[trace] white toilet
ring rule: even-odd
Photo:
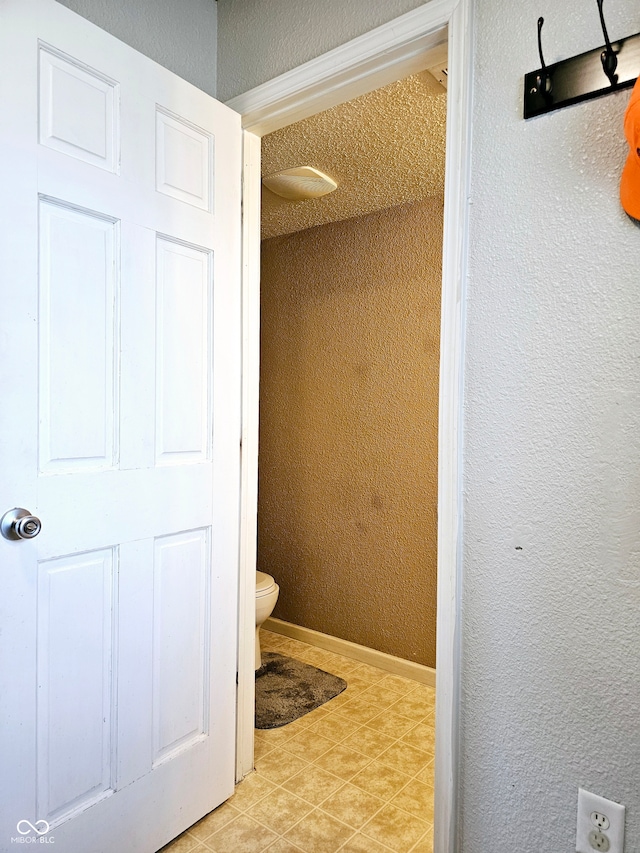
[[[261,666],[261,654],[259,636],[260,627],[272,612],[278,599],[279,587],[275,582],[273,577],[257,570],[256,575],[256,621],[255,644],[255,669],[258,670]]]

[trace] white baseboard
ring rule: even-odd
[[[433,668],[388,654],[345,640],[275,618],[270,616],[264,623],[262,627],[269,631],[295,639],[308,644],[378,668],[399,676],[405,677],[430,686],[435,687],[436,672]]]

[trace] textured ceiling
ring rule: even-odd
[[[262,140],[262,176],[297,166],[312,166],[331,176],[339,184],[336,191],[322,198],[293,202],[282,199],[262,187],[262,238],[269,238],[411,202],[444,194],[446,91],[428,71],[424,71],[267,135]]]

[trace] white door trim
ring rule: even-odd
[[[228,101],[227,105],[242,115],[244,128],[260,136],[339,104],[425,68],[424,55],[447,43],[446,28],[457,0],[432,0],[429,4],[406,14]]]
[[[439,410],[438,571],[436,690],[435,853],[454,853],[457,849],[456,824],[459,763],[458,759],[460,654],[459,636],[462,544],[462,427],[464,330],[471,130],[472,22],[472,0],[432,0],[421,7],[229,101],[228,105],[242,114],[252,156],[245,157],[244,210],[250,209],[253,225],[244,232],[245,271],[248,275],[244,287],[245,337],[243,343],[244,392],[242,529],[241,582],[245,590],[241,600],[240,623],[244,652],[239,662],[239,685],[254,678],[253,645],[247,638],[253,635],[255,604],[252,579],[255,568],[257,445],[257,410],[259,367],[259,335],[257,324],[259,305],[256,264],[259,253],[259,229],[254,219],[260,192],[259,137],[426,67],[425,54],[433,55],[448,38],[448,91]],[[245,702],[239,706],[238,779],[253,768],[253,692],[246,688],[239,691]]]
[[[261,138],[245,130],[243,136],[242,245],[242,402],[240,531],[239,550],[238,681],[236,727],[236,778],[238,782],[253,769],[255,704],[255,580],[257,541],[259,373],[260,313],[260,231],[261,199],[260,190],[261,168],[260,156]]]

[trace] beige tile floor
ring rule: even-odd
[[[260,631],[263,649],[281,652],[343,677],[349,686],[342,694],[291,724],[274,730],[255,730],[255,771],[238,785],[233,797],[164,848],[164,853],[336,853],[432,853],[434,729],[435,690],[425,685],[264,630]]]

